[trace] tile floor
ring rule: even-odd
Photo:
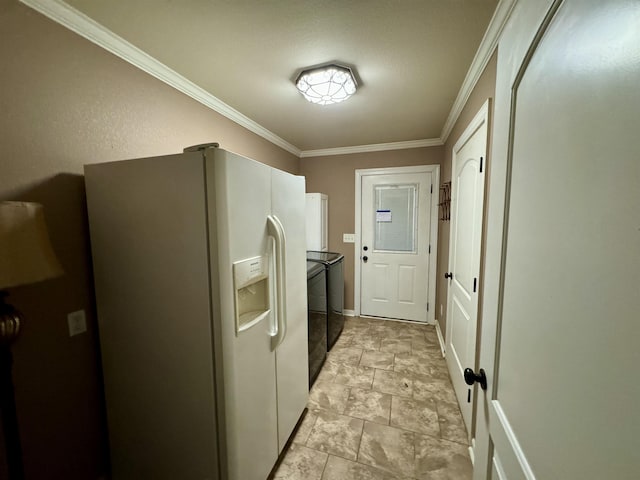
[[[282,480],[445,480],[463,480],[472,478],[466,431],[433,326],[354,317],[347,319],[343,333],[330,353],[310,393],[308,412],[274,478]]]

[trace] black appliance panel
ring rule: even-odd
[[[322,264],[307,262],[307,286],[308,308],[308,323],[309,387],[310,389],[317,377],[326,358],[327,350],[327,321],[328,323],[327,306],[326,271]]]
[[[331,349],[339,337],[344,327],[344,257],[341,253],[332,252],[307,251],[307,260],[324,265],[327,271],[327,290],[328,294],[327,299],[328,302],[327,307],[328,316],[327,331],[327,352]]]

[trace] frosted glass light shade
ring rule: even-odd
[[[302,71],[296,82],[296,87],[309,102],[322,105],[328,105],[341,102],[345,100],[355,93],[357,86],[354,76],[350,68],[333,64],[325,66]]]

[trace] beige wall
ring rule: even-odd
[[[451,162],[453,146],[466,127],[486,100],[494,96],[495,88],[496,56],[494,53],[477,83],[443,147],[431,147],[414,149],[305,158],[300,159],[300,174],[306,177],[307,191],[325,193],[329,195],[329,249],[345,254],[345,309],[354,309],[354,245],[342,243],[342,233],[355,233],[355,169],[431,164],[441,164],[441,183],[451,180]],[[436,297],[436,317],[439,321],[444,335],[446,326],[446,303],[448,283],[443,276],[448,267],[449,235],[449,222],[439,221],[438,259]],[[439,312],[442,305],[442,316]]]
[[[107,464],[101,381],[83,180],[83,164],[104,161],[180,152],[184,146],[216,140],[226,148],[294,173],[298,173],[299,159],[253,134],[13,0],[0,0],[0,196],[0,200],[22,200],[43,202],[53,245],[67,274],[59,279],[11,290],[9,301],[24,313],[26,321],[23,333],[14,346],[14,382],[27,479],[93,480],[103,473]],[[71,338],[67,335],[66,314],[80,309],[87,311],[88,333]],[[0,478],[7,478],[4,448],[0,448]]]
[[[413,149],[305,158],[300,159],[300,174],[306,176],[307,192],[327,193],[329,200],[329,250],[345,254],[345,308],[350,310],[354,308],[354,263],[355,259],[354,244],[345,244],[342,240],[343,233],[355,233],[355,169],[441,164],[444,159],[444,147],[426,147]]]
[[[445,145],[445,159],[442,165],[441,174],[441,182],[451,181],[452,156],[453,148],[456,142],[487,99],[493,98],[495,94],[495,88],[497,57],[497,52],[494,52],[464,107],[449,136]],[[448,280],[444,280],[444,273],[448,271],[449,242],[450,222],[440,222],[438,256],[438,278],[436,319],[438,318],[443,335],[446,335],[446,325]],[[488,179],[491,158],[489,141],[487,156],[485,180],[485,199],[488,198]],[[493,105],[490,103],[489,120],[489,135],[490,137],[493,113]],[[481,267],[479,298],[482,298],[483,280]],[[484,253],[485,249],[483,244],[481,262],[484,266]],[[483,243],[485,238],[483,225]],[[443,315],[439,314],[442,306]]]

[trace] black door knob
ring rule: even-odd
[[[369,250],[368,249],[368,246],[364,246],[363,249],[365,251]]]
[[[450,279],[454,278],[453,277],[453,273],[452,272],[448,272],[444,274],[445,278]]]
[[[478,382],[483,390],[487,390],[487,380],[486,375],[484,369],[480,369],[477,374],[470,368],[466,368],[464,371],[464,375],[465,383],[470,386],[477,382]]]
[[[368,257],[367,256],[363,256],[362,259],[365,263],[368,261]]]

